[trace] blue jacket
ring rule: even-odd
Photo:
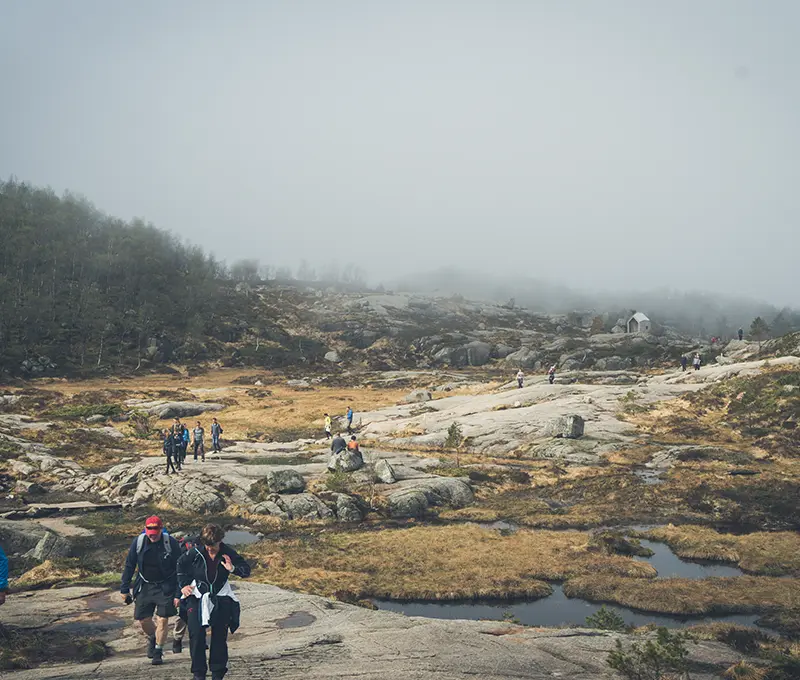
[[[127,556],[124,569],[122,573],[120,592],[127,595],[131,590],[131,583],[136,572],[136,578],[134,585],[134,597],[141,587],[142,580],[141,573],[144,555],[149,550],[158,550],[161,554],[160,564],[162,580],[160,581],[165,594],[172,594],[176,597],[180,597],[177,582],[177,563],[182,551],[179,542],[167,533],[163,532],[161,541],[153,543],[145,537],[141,551],[137,551],[138,536],[133,540]],[[167,539],[170,543],[170,554],[166,553],[163,546]]]
[[[1,546],[0,547],[0,591],[6,591],[8,588],[8,561],[6,556]]]

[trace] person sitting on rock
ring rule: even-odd
[[[166,467],[165,474],[169,475],[171,469],[176,475],[181,466],[179,451],[175,444],[175,440],[173,435],[168,428],[163,431],[163,452],[166,458]],[[177,470],[174,461],[177,457],[178,465]]]
[[[523,388],[524,376],[524,374],[521,367],[516,375],[516,379],[518,384],[518,388]]]
[[[144,532],[134,539],[129,549],[121,579],[120,592],[126,605],[135,602],[134,619],[139,622],[142,630],[148,637],[147,655],[153,665],[161,665],[163,661],[163,647],[167,640],[169,632],[169,618],[176,615],[179,597],[177,565],[181,552],[178,541],[164,530],[162,521],[157,515],[146,519]],[[131,589],[134,572],[136,577]]]
[[[360,452],[359,446],[356,435],[352,435],[350,439],[347,443],[347,449],[351,451]]]
[[[331,452],[334,454],[347,450],[348,446],[342,434],[340,433],[335,437],[333,439],[331,445]]]

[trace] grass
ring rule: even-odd
[[[269,570],[256,571],[256,579],[284,587],[324,595],[358,600],[370,597],[406,600],[451,600],[483,598],[543,597],[551,592],[545,581],[557,581],[589,573],[646,577],[655,577],[655,570],[651,565],[625,557],[601,554],[590,548],[588,534],[577,532],[521,531],[507,536],[473,525],[452,525],[444,527],[423,526],[404,529],[386,529],[354,533],[328,532],[309,537],[265,542],[248,547],[247,553],[257,559],[280,556]]]
[[[610,602],[646,611],[677,615],[703,615],[737,613],[767,613],[773,611],[797,611],[800,606],[800,580],[746,576],[730,578],[686,579],[641,579],[594,574],[571,579],[564,586],[564,592],[569,597],[578,597],[595,602]]]
[[[800,576],[800,535],[795,532],[758,532],[740,535],[720,533],[710,528],[698,526],[669,526],[652,529],[645,534],[649,539],[666,542],[678,556],[690,559],[701,559],[735,563],[746,572],[772,576],[789,575]]]

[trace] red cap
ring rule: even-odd
[[[162,533],[163,525],[162,520],[157,516],[151,516],[146,519],[145,525],[145,532],[148,536],[153,537],[160,535]]]

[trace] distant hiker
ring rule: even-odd
[[[199,453],[202,457],[202,462],[205,462],[204,435],[204,429],[202,426],[200,421],[197,421],[192,433],[192,442],[193,446],[194,460],[197,461]]]
[[[204,680],[210,666],[212,680],[222,680],[227,671],[228,655],[227,637],[228,631],[235,632],[240,625],[240,603],[227,580],[230,574],[246,579],[251,573],[250,565],[234,549],[222,542],[225,533],[218,525],[209,524],[203,528],[195,546],[180,558],[178,565],[178,579],[181,595],[181,615],[186,621],[189,632],[191,667],[194,680]],[[206,628],[211,630],[208,662],[206,656]]]
[[[172,428],[172,432],[175,443],[178,459],[181,465],[185,461],[186,453],[186,448],[184,445],[184,434],[186,430],[178,417],[175,417]]]
[[[554,383],[556,375],[556,366],[554,363],[548,371],[549,383],[552,384]]]
[[[518,388],[523,388],[524,376],[524,374],[521,367],[516,375],[516,379],[518,384]]]
[[[221,452],[220,441],[220,436],[223,432],[223,429],[219,423],[215,416],[212,420],[211,430],[212,442],[212,452]]]
[[[356,435],[352,435],[350,439],[347,443],[347,449],[351,451],[360,452],[359,445],[357,441]]]
[[[680,361],[682,370],[684,373],[687,369],[688,361],[688,359],[686,355],[682,355]]]
[[[346,442],[342,435],[343,434],[339,434],[332,440],[331,447],[331,453],[336,454],[344,451],[348,448]]]
[[[744,332],[742,328],[740,327],[738,330],[738,337],[739,341],[742,341]]]
[[[347,424],[347,430],[348,434],[352,434],[352,424],[354,413],[350,405],[349,407],[348,405],[346,414]]]
[[[184,462],[187,454],[187,450],[190,442],[190,434],[188,428],[184,426],[182,431],[181,450],[182,463]]]
[[[693,364],[695,371],[699,371],[702,363],[701,357],[699,353],[696,353],[693,359]]]
[[[328,413],[325,413],[324,416],[325,420],[324,421],[324,430],[327,439],[331,438],[332,434],[332,422],[330,417]]]
[[[171,469],[176,475],[181,466],[180,459],[176,449],[174,437],[168,428],[163,431],[163,452],[166,458],[166,465],[165,474],[169,475]],[[178,467],[177,470],[174,461],[177,456],[178,462]]]
[[[134,619],[139,622],[143,631],[148,637],[147,655],[154,665],[161,665],[163,661],[163,647],[167,640],[169,618],[176,615],[179,595],[177,575],[177,564],[180,552],[178,541],[166,532],[160,517],[152,516],[146,519],[144,532],[134,539],[130,547],[122,574],[120,591],[127,605],[135,601]],[[131,593],[131,582],[136,571],[136,577]]]
[[[8,591],[8,575],[9,571],[8,560],[2,546],[0,546],[0,606],[5,603]]]

